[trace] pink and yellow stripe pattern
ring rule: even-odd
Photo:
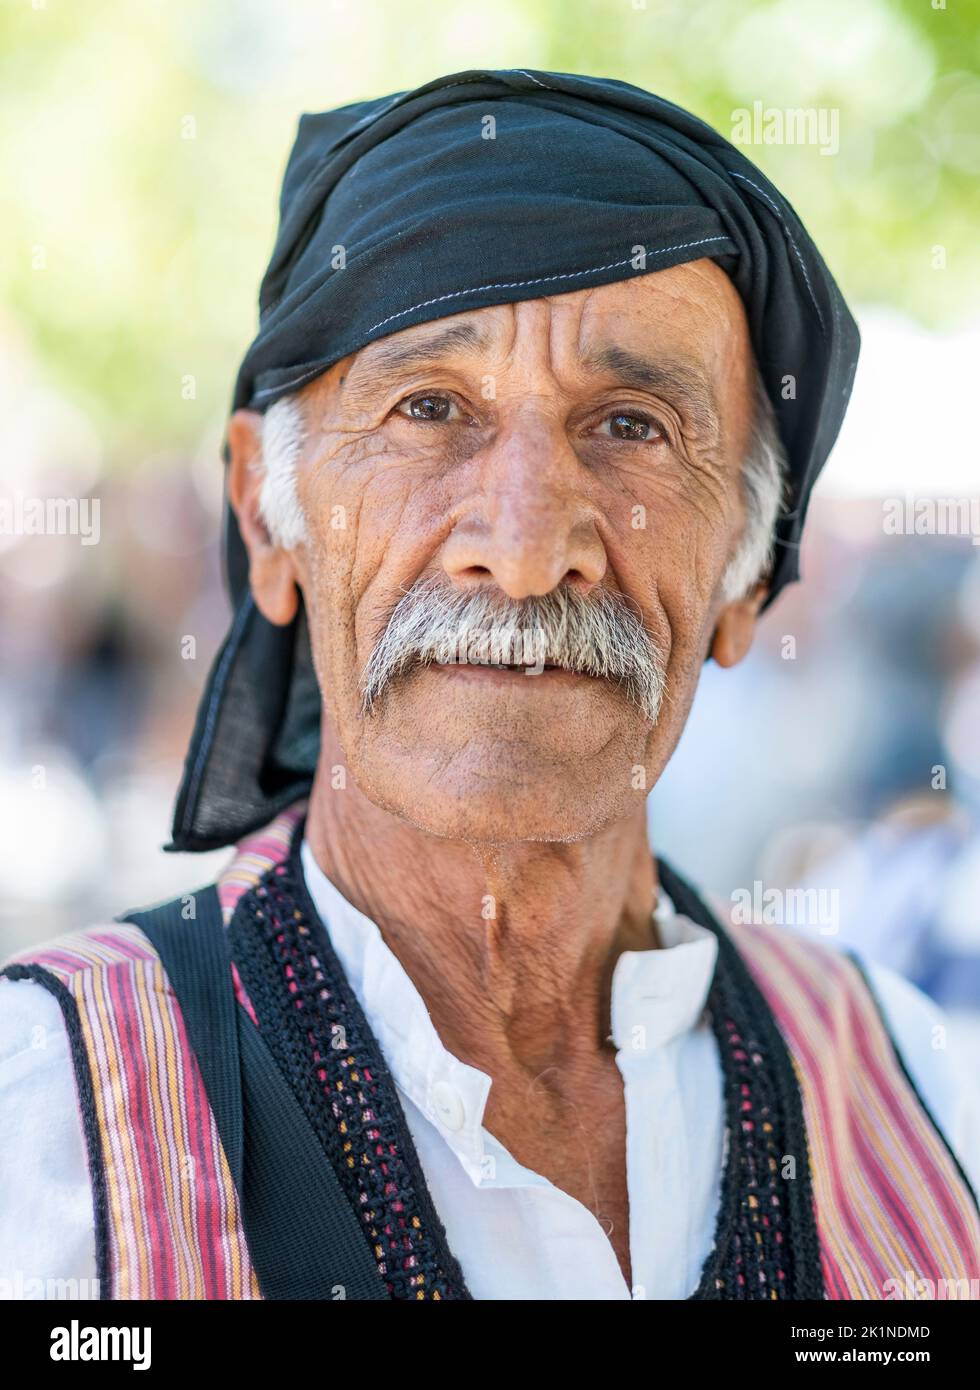
[[[909,1081],[859,967],[843,953],[775,926],[730,926],[731,937],[767,999],[792,1056],[803,1104],[824,1280],[828,1299],[980,1299],[980,1218],[968,1186]]]
[[[160,961],[144,934],[135,925],[115,923],[69,934],[8,961],[41,967],[59,980],[75,1002],[92,1087],[79,1087],[80,1110],[94,1109],[104,1180],[92,1173],[93,1192],[105,1202],[95,1221],[107,1231],[108,1270],[101,1270],[103,1299],[249,1299],[261,1297],[242,1228],[237,1195],[179,1007]]]
[[[226,927],[230,921],[236,906],[243,893],[254,887],[269,868],[287,857],[295,828],[305,811],[305,803],[298,803],[282,813],[264,829],[245,839],[237,846],[234,859],[218,880],[217,888]]]

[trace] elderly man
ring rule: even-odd
[[[719,924],[698,894],[648,847],[644,803],[677,744],[706,658],[730,667],[747,653],[759,611],[793,577],[809,490],[838,431],[857,360],[857,331],[830,275],[787,201],[740,153],[694,117],[630,85],[593,78],[519,71],[460,73],[392,97],[303,118],[283,188],[279,236],[261,294],[261,328],[241,367],[227,439],[228,573],[237,611],[198,719],[175,816],[173,848],[239,847],[216,886],[23,953],[6,968],[7,1035],[45,1038],[6,1101],[37,1141],[22,1141],[4,1220],[10,1268],[99,1279],[103,1297],[859,1299],[978,1296],[980,1225],[965,1163],[965,1114],[948,1054],[930,1048],[931,1010],[908,986],[800,933]]]

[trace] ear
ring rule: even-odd
[[[235,412],[230,419],[227,434],[230,457],[228,465],[227,490],[249,558],[250,587],[260,612],[269,621],[277,625],[288,625],[296,615],[299,600],[294,563],[290,552],[278,547],[270,536],[260,513],[260,495],[263,476],[262,459],[262,442],[263,414],[243,409]]]
[[[721,667],[733,667],[745,657],[751,646],[759,610],[768,592],[767,586],[761,583],[747,596],[729,603],[721,610],[712,640],[709,654]]]

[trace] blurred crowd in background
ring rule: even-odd
[[[163,854],[180,768],[203,681],[229,621],[219,565],[222,421],[273,233],[277,184],[298,113],[414,85],[445,70],[523,66],[620,75],[691,107],[731,136],[731,111],[759,99],[779,105],[827,105],[840,112],[840,153],[768,145],[746,151],[791,195],[854,305],[866,343],[851,417],[814,499],[798,584],[763,619],[749,660],[731,672],[707,665],[686,733],[649,806],[653,844],[722,904],[755,887],[826,886],[836,895],[827,937],[901,970],[980,1037],[980,534],[891,534],[884,521],[888,499],[980,495],[980,463],[973,412],[980,304],[977,242],[968,199],[980,172],[978,42],[955,12],[904,3],[681,4],[431,3],[422,18],[401,0],[258,6],[133,3],[74,7],[25,3],[3,12],[0,171],[12,205],[1,230],[0,401],[5,440],[0,496],[98,498],[100,536],[0,534],[0,953],[206,882],[228,856]]]

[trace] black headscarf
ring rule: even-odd
[[[810,491],[838,433],[850,392],[859,347],[858,330],[828,269],[789,203],[746,157],[703,121],[659,97],[619,80],[508,69],[457,73],[392,96],[302,117],[282,187],[279,234],[260,291],[260,328],[238,371],[233,406],[264,410],[361,346],[411,325],[483,306],[541,297],[610,283],[707,256],[725,269],[744,301],[756,359],[774,408],[789,464],[789,500],[779,524],[770,598],[798,576],[798,548]],[[195,850],[227,845],[309,790],[318,752],[320,703],[303,615],[287,628],[273,627],[259,615],[249,595],[246,557],[235,519],[226,506],[224,550],[235,619],[209,678],[178,795],[171,848]]]

